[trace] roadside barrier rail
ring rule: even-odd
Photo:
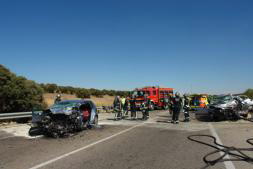
[[[9,120],[13,119],[26,118],[31,118],[32,116],[32,112],[17,112],[15,113],[0,113],[0,120],[7,120],[11,119]]]
[[[13,113],[0,113],[0,120],[10,120],[24,118],[31,118],[32,116],[32,112],[17,112]],[[109,107],[105,106],[101,106],[97,107],[98,112],[102,112],[101,111],[110,109]]]

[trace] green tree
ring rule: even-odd
[[[79,98],[90,98],[90,94],[89,90],[85,89],[80,89],[76,91],[76,96]]]
[[[247,89],[244,93],[244,95],[248,96],[249,98],[253,99],[253,89]]]
[[[58,86],[55,84],[46,84],[46,91],[49,93],[54,93],[58,90]]]
[[[41,110],[44,106],[43,101],[43,89],[37,84],[33,81],[27,80],[26,78],[19,76],[17,76],[9,71],[9,70],[2,65],[0,65],[0,112],[4,113],[5,112],[15,112],[30,111],[34,108],[32,107],[41,108]]]

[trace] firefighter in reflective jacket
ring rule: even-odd
[[[184,104],[183,108],[184,112],[184,118],[185,116],[184,122],[189,122],[190,121],[190,117],[189,113],[190,109],[190,100],[188,95],[186,94],[184,94]]]
[[[182,107],[183,101],[182,103],[182,98],[181,98],[179,93],[177,92],[176,91],[175,97],[173,99],[173,110],[172,121],[170,122],[178,124],[179,122],[179,115]]]

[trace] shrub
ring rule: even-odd
[[[249,98],[253,99],[253,89],[247,89],[244,93],[244,95],[248,96]]]
[[[90,92],[88,90],[84,89],[80,89],[76,91],[76,96],[80,98],[90,98]]]
[[[16,112],[31,111],[35,106],[37,110],[38,109],[42,109],[45,105],[43,103],[43,89],[37,84],[34,81],[28,80],[26,78],[19,76],[17,76],[2,65],[0,65],[0,112],[4,113],[5,112]]]

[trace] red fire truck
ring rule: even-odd
[[[172,97],[173,93],[173,88],[163,88],[152,86],[150,87],[138,88],[134,90],[134,93],[133,93],[136,97],[136,104],[138,108],[144,100],[144,95],[145,95],[151,100],[151,104],[150,109],[153,110],[156,108],[161,108],[166,109],[168,108],[168,104],[166,104],[169,100],[171,95]]]

